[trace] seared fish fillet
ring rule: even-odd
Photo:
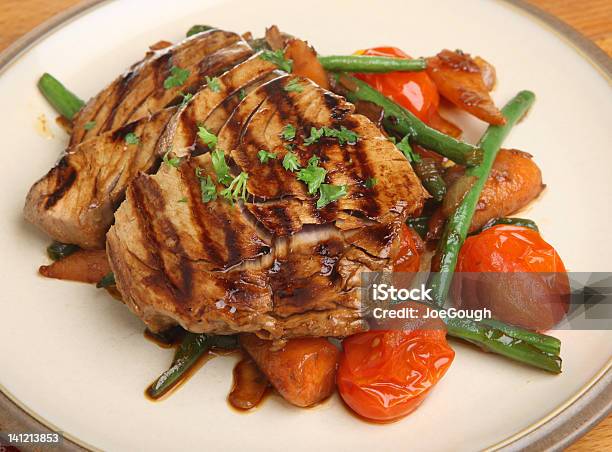
[[[213,75],[228,66],[235,66],[218,77],[219,90],[206,87],[199,91],[186,106],[181,108],[180,121],[172,119],[179,107],[170,107],[113,131],[104,133],[68,149],[57,165],[32,187],[27,197],[24,211],[26,219],[38,226],[55,239],[62,242],[76,244],[84,248],[105,248],[105,234],[113,221],[114,212],[123,199],[127,185],[140,172],[151,173],[156,171],[165,152],[172,147],[176,151],[188,152],[197,151],[196,140],[197,127],[195,117],[215,133],[223,124],[237,103],[237,93],[241,90],[266,81],[268,77],[277,67],[255,56],[240,63],[253,52],[247,49],[240,52],[229,50],[222,59],[220,50],[213,56],[214,62],[206,63]],[[129,132],[140,138],[138,144],[127,144],[126,137]],[[171,141],[164,137],[164,132],[173,137]]]
[[[173,46],[152,53],[142,61],[135,64],[85,105],[73,120],[73,131],[70,144],[72,146],[105,132],[114,130],[122,126],[148,116],[166,107],[184,93],[193,92],[200,87],[206,75],[212,76],[224,69],[229,69],[234,62],[248,57],[252,52],[247,43],[236,33],[219,30],[211,30],[195,35]],[[173,66],[190,72],[182,85],[165,87],[163,82],[172,75],[171,71]]]
[[[304,336],[346,336],[365,329],[360,313],[360,272],[389,270],[397,248],[400,229],[407,216],[419,212],[427,195],[406,159],[369,119],[353,113],[352,104],[302,78],[282,75],[258,87],[240,102],[218,134],[217,148],[225,150],[233,175],[248,172],[248,200],[231,205],[221,197],[204,203],[197,171],[211,177],[220,192],[210,153],[184,158],[178,167],[163,164],[155,175],[141,174],[130,184],[107,237],[107,250],[119,291],[129,308],[144,320],[150,330],[159,331],[176,324],[194,332],[222,334],[252,332],[263,338],[276,339]],[[347,195],[321,208],[316,207],[317,198],[307,192],[306,185],[281,164],[287,150],[280,133],[287,124],[297,127],[294,150],[303,168],[314,154],[327,171],[326,183],[347,186]],[[340,145],[336,139],[323,138],[308,146],[303,141],[313,127],[334,127],[345,127],[359,135],[356,145]],[[191,119],[174,118],[182,126],[166,133],[165,140],[180,147],[190,142],[201,119],[194,109]],[[278,156],[262,164],[257,155],[262,148]],[[301,85],[300,92],[287,88],[289,83]],[[373,188],[365,181],[377,179]]]

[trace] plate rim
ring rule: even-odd
[[[562,450],[577,440],[612,412],[612,358],[593,378],[571,398],[548,415],[510,437],[488,447],[487,450],[503,451],[528,450]],[[538,22],[575,50],[579,55],[593,66],[608,83],[612,83],[612,59],[595,43],[557,17],[524,0],[498,0],[502,7],[505,6]],[[65,10],[45,21],[15,41],[0,53],[0,76],[4,72],[33,46],[43,38],[98,6],[115,0],[86,0]],[[25,431],[50,433],[60,431],[49,421],[31,410],[0,384],[0,411],[8,413],[15,423],[14,427]],[[86,451],[99,449],[83,440],[74,436],[67,432],[61,432],[63,436],[62,448],[69,451]]]

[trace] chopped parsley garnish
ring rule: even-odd
[[[335,201],[347,194],[347,186],[345,185],[321,184],[320,189],[319,187],[320,196],[317,202],[316,206],[318,209],[324,207],[330,203]]]
[[[327,171],[323,168],[318,166],[319,162],[319,157],[313,156],[308,162],[308,166],[305,168],[300,170],[297,175],[297,179],[307,183],[308,189],[309,194],[315,194],[323,182],[327,173]]]
[[[129,132],[131,133],[126,134],[124,138],[125,142],[129,145],[135,145],[139,143],[140,142],[140,138],[135,134],[133,132]]]
[[[331,128],[324,127],[324,136],[329,137],[336,138],[341,146],[346,143],[351,145],[356,144],[359,137],[358,134],[353,131],[348,129],[344,126],[341,126],[340,130]]]
[[[284,156],[282,164],[285,169],[289,171],[293,172],[299,169],[300,165],[297,158],[297,155],[290,151]]]
[[[187,203],[188,201],[187,197],[182,197],[184,198],[179,199],[178,202],[183,203]]]
[[[286,124],[282,130],[281,135],[282,139],[286,140],[287,141],[291,141],[295,138],[296,134],[296,128],[291,124]]]
[[[225,160],[224,151],[220,150],[214,150],[211,154],[211,158],[213,167],[219,181],[222,185],[228,186],[232,182],[232,178],[230,174],[230,170]]]
[[[225,189],[220,192],[221,196],[228,200],[233,204],[234,200],[242,199],[246,201],[246,192],[248,177],[248,173],[242,172],[237,176],[235,177]]]
[[[365,182],[366,187],[372,189],[378,182],[376,178],[368,178]]]
[[[295,92],[299,93],[303,92],[303,88],[300,84],[300,80],[297,78],[293,78],[295,79],[292,79],[285,85],[284,90],[288,92]]]
[[[216,187],[212,180],[210,176],[204,174],[202,168],[196,168],[195,173],[200,183],[202,202],[206,203],[216,199],[217,197]]]
[[[409,142],[409,135],[405,135],[402,139],[396,146],[405,156],[409,162],[413,162],[417,163],[421,161],[421,157],[413,151],[411,146]]]
[[[181,107],[185,106],[193,97],[194,95],[191,93],[182,93],[181,91],[182,99],[180,106]]]
[[[163,163],[176,168],[180,165],[181,160],[180,157],[169,158],[169,153],[170,155],[171,150],[169,150],[164,154],[163,159]]]
[[[247,94],[245,89],[243,87],[238,93],[238,99],[241,101],[245,98]]]
[[[220,82],[218,78],[217,77],[213,77],[205,76],[205,80],[208,88],[212,89],[210,90],[216,93],[220,92],[221,88]]]
[[[260,56],[261,59],[268,61],[276,65],[280,69],[286,72],[291,73],[293,61],[285,58],[283,50],[280,49],[275,51],[269,50],[263,50]]]
[[[352,145],[356,143],[358,139],[358,134],[350,130],[343,126],[341,128],[337,129],[326,127],[319,128],[311,127],[310,136],[304,140],[304,144],[308,146],[317,142],[323,137],[332,138],[336,138],[341,146],[347,143]]]
[[[324,128],[316,129],[318,128],[312,127],[311,126],[310,136],[305,139],[303,144],[307,146],[316,143],[319,139],[323,137],[324,133]]]
[[[210,150],[215,150],[217,143],[217,136],[212,133],[205,128],[207,127],[202,126],[198,126],[198,133],[197,131],[198,136],[202,141]]]
[[[266,163],[271,159],[276,159],[277,157],[276,153],[271,153],[263,149],[258,152],[258,156],[261,163],[265,164]]]
[[[84,127],[84,129],[88,131],[93,129],[96,125],[96,121],[89,121],[85,123],[83,127]]]
[[[165,89],[168,89],[184,85],[190,75],[190,71],[173,65],[170,69],[170,73],[171,75],[167,77],[164,81],[163,85]]]

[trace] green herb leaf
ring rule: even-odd
[[[238,99],[241,101],[245,98],[247,94],[245,89],[243,87],[238,93]]]
[[[405,156],[409,162],[413,162],[417,163],[421,161],[421,157],[413,151],[411,146],[409,142],[409,135],[405,135],[402,139],[396,146]]]
[[[163,159],[163,163],[176,168],[180,165],[181,160],[180,157],[169,158],[169,153],[170,155],[171,150],[169,150],[164,154]]]
[[[286,72],[291,73],[293,61],[285,58],[283,50],[280,49],[275,51],[267,50],[263,50],[259,57],[264,60],[272,63],[276,65],[280,69]]]
[[[211,158],[214,170],[220,183],[227,186],[232,182],[232,178],[230,174],[230,170],[225,160],[224,151],[220,150],[214,150],[211,154]]]
[[[258,152],[258,156],[261,163],[266,164],[269,160],[270,159],[276,159],[277,155],[275,153],[271,153],[263,149]]]
[[[179,199],[178,202],[183,203],[187,203],[188,201],[187,197],[182,197],[184,198]]]
[[[218,141],[217,136],[212,133],[205,128],[207,127],[202,126],[198,126],[198,136],[207,147],[211,150],[215,150]]]
[[[319,160],[320,160],[317,156],[313,156],[308,162],[308,166],[305,168],[300,170],[297,175],[297,179],[307,183],[309,194],[315,194],[323,182],[327,173],[327,171],[323,168],[318,166]]]
[[[311,126],[310,135],[310,136],[304,140],[304,145],[308,146],[309,145],[313,144],[319,141],[319,139],[323,137],[324,133],[324,128],[316,129],[318,128],[312,127]]]
[[[89,121],[85,123],[83,127],[84,127],[85,130],[92,130],[96,125],[96,121]]]
[[[216,199],[217,197],[216,187],[209,175],[208,176],[204,174],[202,168],[196,168],[195,173],[200,183],[201,192],[201,196],[202,202],[206,203]]]
[[[171,75],[167,77],[164,81],[163,85],[165,89],[170,89],[176,87],[184,85],[190,75],[190,71],[173,65],[170,69],[170,73]]]
[[[378,182],[376,178],[368,178],[365,182],[366,187],[372,189]]]
[[[299,169],[300,165],[297,158],[297,155],[290,151],[284,156],[282,164],[285,169],[289,171],[293,172]]]
[[[219,193],[232,204],[236,200],[241,199],[246,201],[246,192],[248,177],[248,173],[242,172],[232,180],[228,187]]]
[[[320,208],[324,207],[330,203],[335,201],[347,194],[347,185],[340,185],[340,186],[329,184],[321,184],[319,191],[320,191],[320,196],[315,207]]]
[[[126,134],[124,138],[126,143],[129,145],[135,145],[139,143],[140,141],[139,137],[135,134],[133,132],[129,132],[131,133]]]
[[[348,129],[344,126],[341,126],[340,130],[331,128],[324,127],[324,136],[329,137],[336,138],[341,146],[346,143],[350,145],[355,145],[359,137],[357,133],[353,131]]]
[[[296,134],[296,128],[291,124],[286,124],[282,130],[281,134],[281,138],[287,141],[291,141],[295,138]]]
[[[295,79],[291,79],[284,87],[284,90],[288,92],[295,92],[299,93],[303,92],[303,88],[300,84],[300,80],[297,78],[293,78]]]
[[[218,78],[217,77],[213,77],[205,76],[205,80],[208,88],[212,91],[217,93],[220,92],[221,88],[220,82]]]

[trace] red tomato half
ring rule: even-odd
[[[393,263],[393,272],[418,272],[420,264],[420,257],[419,250],[420,238],[415,231],[406,225],[402,225],[400,240],[400,247]]]
[[[417,408],[432,388],[442,377],[450,366],[454,358],[454,351],[447,345],[445,329],[397,331],[372,331],[351,336],[343,341],[343,350],[337,375],[337,384],[340,395],[348,406],[362,417],[379,422],[391,422],[405,416]]]
[[[439,95],[436,86],[425,71],[411,72],[398,71],[389,73],[363,73],[355,74],[356,77],[364,81],[385,95],[409,110],[423,121],[428,122],[431,114],[437,111],[439,103]],[[408,55],[396,47],[376,47],[357,52],[360,54],[372,56],[383,56],[410,59]]]

